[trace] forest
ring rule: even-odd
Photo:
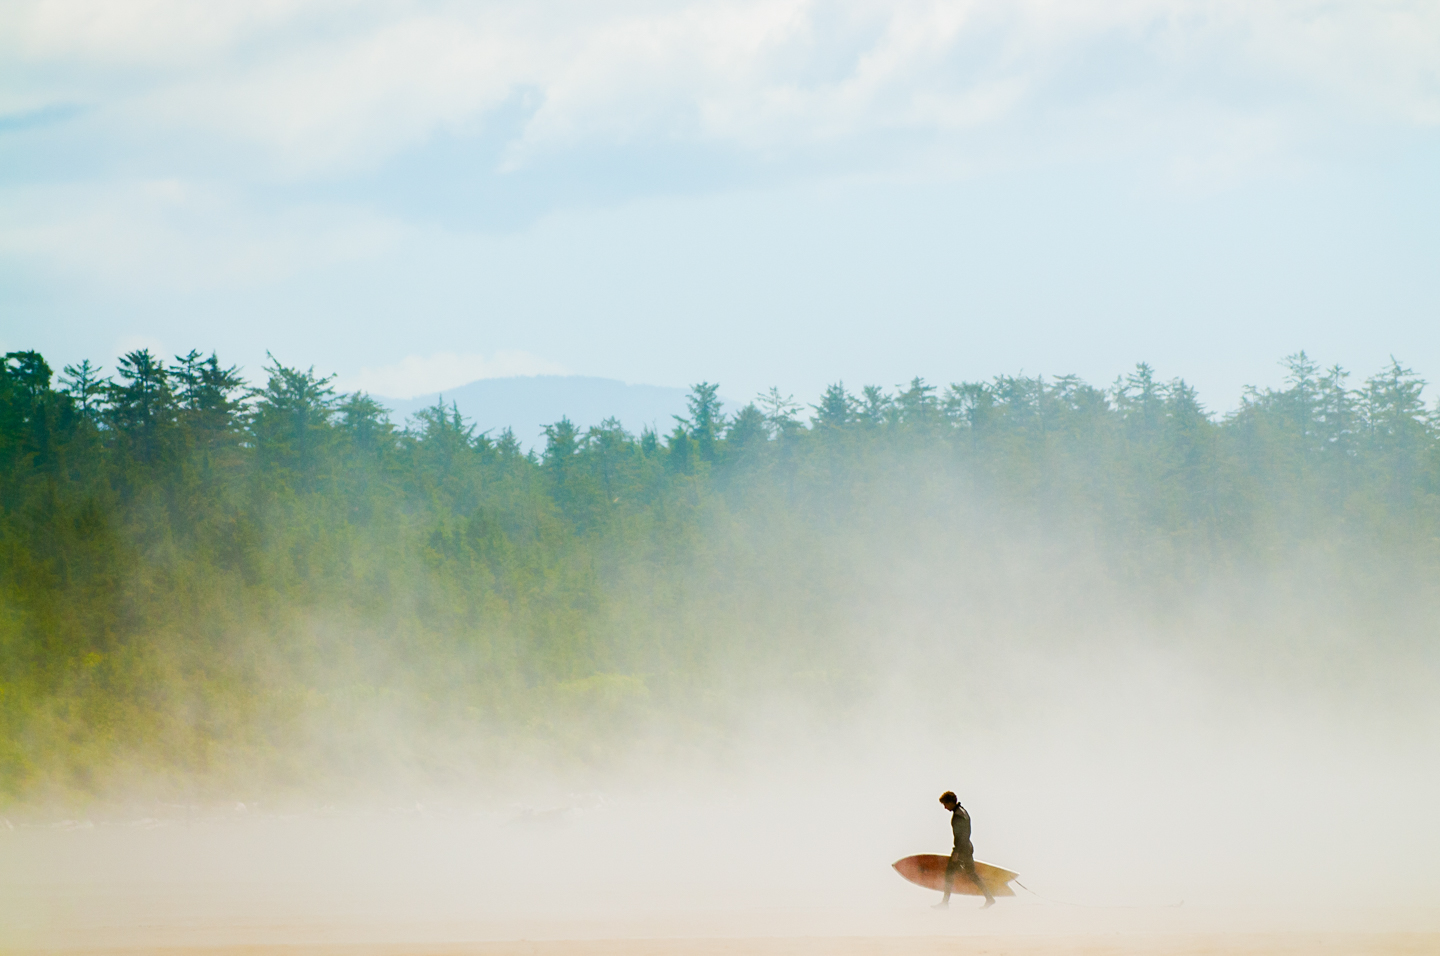
[[[264,786],[281,792],[371,775],[455,779],[500,774],[523,758],[602,767],[646,748],[680,755],[724,751],[724,729],[747,702],[786,692],[819,709],[853,707],[914,653],[931,663],[905,673],[941,682],[960,659],[927,648],[979,650],[1009,643],[1077,647],[1124,624],[1136,642],[1177,642],[1233,662],[1240,643],[1257,680],[1348,680],[1381,657],[1398,667],[1433,667],[1440,591],[1440,412],[1426,404],[1423,381],[1396,361],[1360,383],[1299,353],[1287,359],[1283,389],[1247,389],[1232,413],[1212,414],[1182,380],[1163,380],[1146,364],[1106,388],[1069,376],[826,390],[815,406],[802,406],[775,388],[738,410],[723,407],[711,382],[693,386],[687,417],[635,435],[613,420],[582,432],[565,418],[546,427],[544,447],[527,452],[511,431],[478,435],[454,407],[437,406],[400,423],[367,394],[339,394],[328,377],[272,360],[255,383],[214,356],[193,351],[170,361],[142,349],[120,357],[111,375],[87,362],[55,372],[38,352],[8,352],[0,372],[0,800],[10,802],[124,792],[210,794]],[[1295,627],[1260,628],[1254,620],[1302,608]],[[1306,637],[1344,619],[1344,640],[1315,637],[1309,668]]]

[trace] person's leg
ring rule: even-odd
[[[995,900],[985,883],[980,877],[976,868],[973,856],[963,862],[963,869],[966,874],[982,892],[985,897],[985,902],[981,908],[987,908],[995,904]]]
[[[945,870],[944,893],[942,900],[936,908],[948,907],[949,900],[952,893],[955,874],[961,869],[962,861],[957,854],[952,853]]]

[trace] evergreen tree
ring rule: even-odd
[[[699,457],[706,462],[714,462],[716,455],[715,448],[717,439],[725,424],[725,416],[721,413],[722,403],[717,396],[719,385],[702,382],[693,386],[687,401],[690,418],[681,422],[689,427],[691,436],[696,440]]]
[[[97,422],[104,395],[106,394],[108,382],[100,376],[101,369],[88,360],[84,360],[77,365],[68,365],[63,368],[64,375],[61,380],[65,387],[66,392],[77,407],[86,421],[93,424]]]
[[[769,427],[765,415],[754,403],[750,403],[740,410],[731,422],[726,434],[726,445],[731,454],[737,456],[761,445],[767,440]]]
[[[1124,581],[1163,618],[1178,594],[1198,599],[1220,572],[1256,577],[1296,555],[1322,554],[1346,571],[1339,588],[1415,601],[1419,616],[1438,612],[1432,575],[1440,561],[1440,428],[1421,379],[1397,361],[1352,389],[1343,369],[1322,370],[1303,352],[1288,357],[1282,389],[1248,389],[1235,413],[1212,416],[1189,385],[1141,365],[1107,392],[1073,377],[1004,376],[937,389],[921,380],[851,396],[838,381],[824,391],[807,426],[778,387],[726,417],[712,383],[693,387],[687,415],[663,440],[652,427],[635,436],[613,418],[582,432],[566,417],[545,427],[544,449],[527,452],[511,430],[478,436],[453,402],[424,409],[400,429],[369,395],[336,395],[329,378],[269,360],[264,387],[247,389],[238,370],[192,350],[167,367],[142,349],[122,357],[110,382],[89,361],[67,367],[58,383],[40,353],[8,352],[0,366],[0,797],[99,787],[108,762],[131,758],[177,780],[249,773],[248,760],[295,768],[298,729],[401,699],[461,737],[546,732],[559,747],[583,751],[617,687],[653,706],[711,707],[726,668],[768,667],[788,681],[862,681],[866,666],[837,638],[884,571],[869,550],[899,523],[908,548],[988,534],[998,514],[1084,540],[1098,579]],[[1404,625],[1396,612],[1375,627],[1378,641]],[[1056,585],[1040,574],[1035,594]]]
[[[856,400],[847,393],[842,383],[838,382],[827,387],[823,393],[819,404],[812,406],[816,414],[812,422],[817,429],[843,429],[851,423],[856,414]]]
[[[332,420],[338,400],[330,383],[334,376],[317,377],[312,367],[304,371],[284,366],[271,356],[267,366],[268,380],[265,388],[251,391],[254,403],[249,422],[249,430],[265,463],[297,475],[313,477],[318,474],[334,434]]]
[[[785,436],[802,426],[795,416],[801,406],[794,399],[793,395],[784,396],[776,386],[757,396],[755,403],[762,410],[769,433],[773,436]]]
[[[121,381],[109,383],[107,401],[107,421],[141,462],[151,463],[160,458],[176,421],[177,405],[168,370],[147,348],[122,355],[117,365],[117,375]]]

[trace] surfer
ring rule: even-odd
[[[953,815],[951,822],[954,840],[954,846],[945,870],[944,898],[935,908],[948,908],[955,876],[962,873],[969,877],[985,895],[985,902],[981,908],[987,908],[995,904],[995,899],[977,874],[974,857],[974,849],[971,840],[971,818],[953,791],[947,791],[938,798],[943,807]]]

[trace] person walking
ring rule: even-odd
[[[951,822],[954,844],[945,872],[944,897],[935,908],[948,908],[955,876],[962,873],[969,877],[984,894],[986,900],[981,909],[993,906],[996,901],[976,871],[973,845],[971,841],[971,818],[953,791],[947,791],[939,797],[941,805],[952,814]]]

